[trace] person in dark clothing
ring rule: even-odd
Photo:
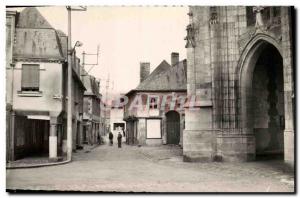
[[[117,137],[118,143],[118,148],[121,148],[122,140],[122,136],[120,132],[119,132]]]
[[[123,133],[123,137],[125,137],[125,131],[126,130],[122,129]]]
[[[97,135],[97,142],[99,146],[101,143],[101,139],[99,133]]]
[[[113,143],[113,134],[110,130],[109,135],[110,144],[112,147]]]

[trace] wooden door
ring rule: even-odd
[[[179,113],[178,113],[175,111],[171,111],[166,114],[167,122],[167,144],[179,144],[180,138],[180,118]]]

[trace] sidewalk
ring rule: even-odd
[[[34,168],[48,166],[58,165],[65,164],[70,162],[71,161],[67,160],[66,156],[61,157],[63,156],[58,157],[58,161],[56,162],[50,162],[48,156],[35,156],[31,157],[28,157],[14,161],[6,163],[6,168],[9,169],[28,168]],[[85,145],[83,146],[84,148],[80,150],[76,150],[75,152],[72,153],[88,153],[95,148],[99,146],[101,146],[97,144],[93,144],[95,145]]]
[[[28,157],[11,162],[6,163],[6,168],[8,169],[27,168],[32,168],[39,167],[56,165],[68,163],[69,161],[65,158],[67,157],[59,157],[58,161],[56,162],[50,162],[48,156],[37,156],[35,157]]]

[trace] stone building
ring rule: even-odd
[[[67,89],[67,36],[62,32],[53,28],[36,8],[28,7],[19,12],[6,11],[6,60],[6,73],[7,139],[7,161],[11,161],[25,157],[36,155],[38,156],[49,155],[49,160],[54,161],[63,156],[66,146],[66,133],[67,101],[66,97]],[[79,66],[79,60],[74,53],[72,64],[73,73],[73,149],[79,141],[81,127],[83,95],[85,88],[80,79]]]
[[[110,131],[113,133],[114,137],[114,141],[117,141],[117,136],[119,132],[124,136],[123,133],[123,129],[125,132],[126,128],[126,123],[123,119],[124,113],[124,108],[122,104],[123,103],[122,98],[123,97],[118,98],[118,97],[111,101],[110,110]]]
[[[83,138],[82,136],[84,144],[85,143],[92,144],[90,145],[97,143],[98,139],[98,136],[100,136],[100,121],[101,123],[100,114],[100,103],[101,95],[99,92],[100,86],[100,82],[94,77],[88,74],[87,72],[83,70],[83,72],[82,76],[84,84],[87,90],[84,93],[84,103],[83,124],[83,134],[82,132]]]
[[[182,134],[184,126],[184,106],[186,95],[186,60],[179,61],[179,53],[172,53],[171,58],[171,65],[164,60],[157,66],[150,75],[150,63],[146,63],[142,62],[140,65],[140,84],[134,89],[127,93],[128,101],[124,108],[124,119],[126,122],[126,141],[128,144],[149,145],[171,144],[182,145]]]
[[[294,114],[295,110],[294,93],[295,67],[294,63],[293,40],[294,20],[292,7],[216,6],[206,7],[190,6],[188,15],[190,23],[187,27],[186,47],[187,51],[187,93],[199,96],[200,100],[192,111],[187,108],[185,112],[186,122],[183,140],[183,152],[185,161],[211,161],[215,160],[228,161],[248,161],[256,159],[262,156],[276,157],[281,155],[288,164],[294,165]]]

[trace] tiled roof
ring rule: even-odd
[[[165,61],[162,62],[142,83],[141,82],[135,90],[138,91],[155,91],[155,90],[159,91],[186,90],[186,60],[182,60],[184,61],[180,61],[177,65],[171,66]]]
[[[41,14],[36,7],[27,7],[21,11],[16,24],[17,28],[36,28],[41,29],[39,28],[48,29],[53,29],[53,28],[49,23]]]
[[[97,84],[98,81],[93,76],[89,75],[88,75],[86,71],[83,72],[82,80],[84,84],[85,88],[86,86],[86,92],[85,90],[84,95],[93,95],[99,97],[100,97],[99,88]]]
[[[55,60],[65,60],[64,56],[63,51],[61,40],[58,35],[57,32],[48,22],[34,6],[26,8],[19,14],[16,26],[16,37],[13,50],[14,48],[13,54],[14,58],[23,58]]]

